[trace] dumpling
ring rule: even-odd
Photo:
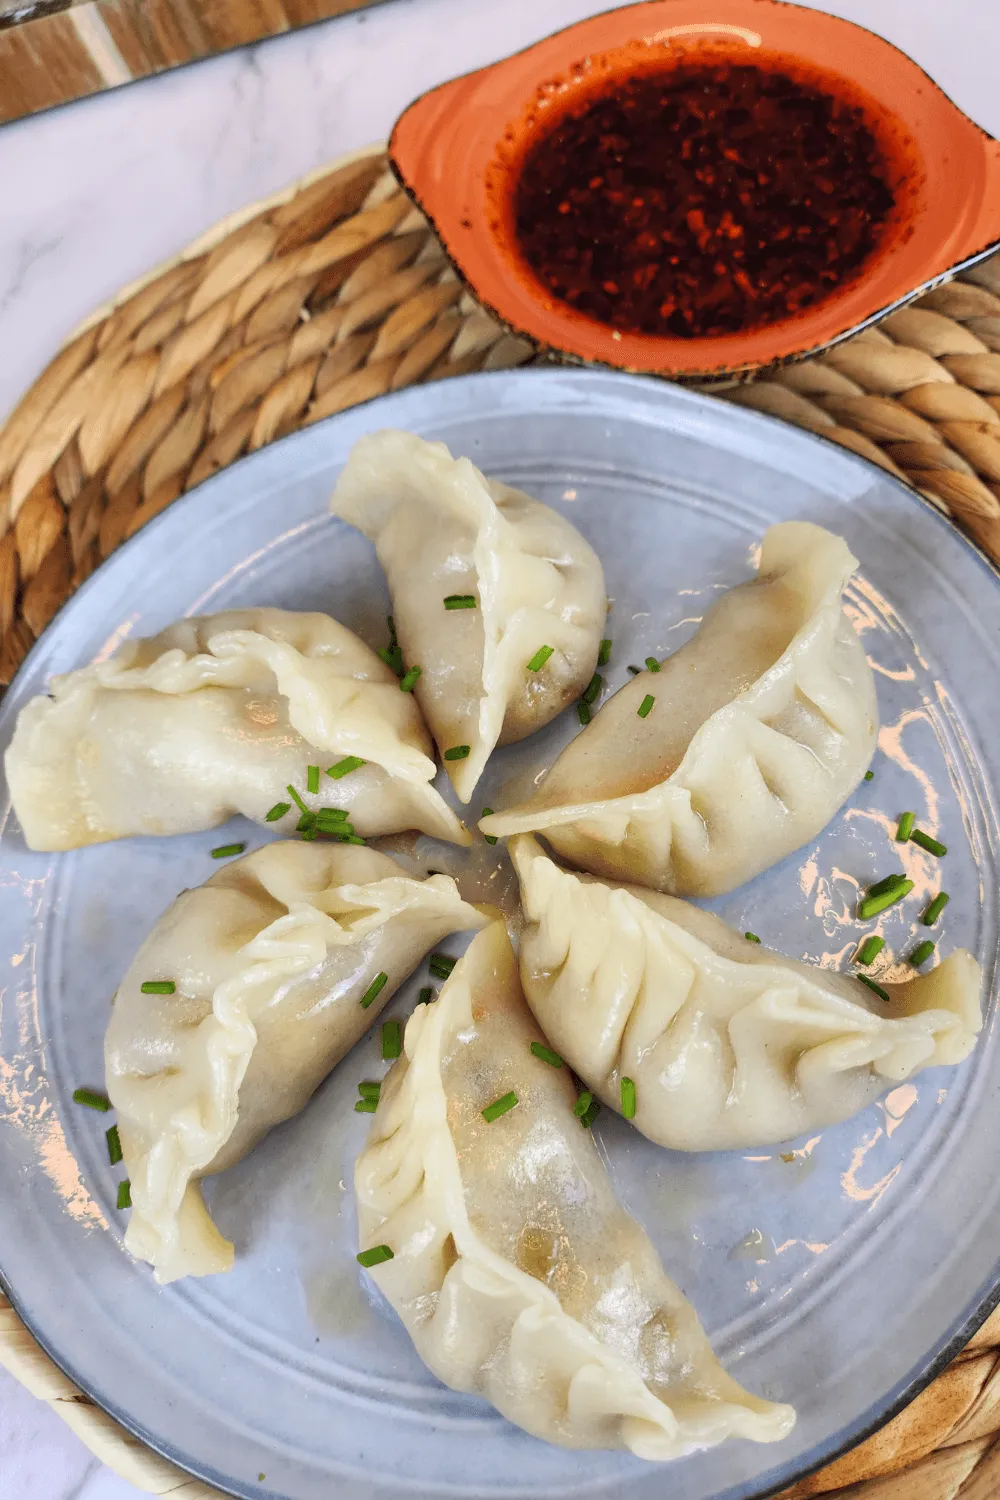
[[[571,862],[596,874],[628,880],[679,895],[712,895],[729,891],[778,861],[822,830],[858,783],[876,746],[877,710],[873,677],[860,641],[841,607],[841,594],[857,562],[841,539],[810,523],[790,522],[774,526],[764,535],[758,578],[729,590],[706,615],[695,636],[655,673],[643,672],[620,689],[560,755],[535,796],[525,805],[482,819],[481,830],[495,836],[538,830]]]
[[[39,696],[23,707],[4,763],[13,801],[29,848],[57,851],[134,835],[163,835],[212,828],[239,812],[261,823],[279,802],[290,809],[276,827],[293,827],[300,814],[287,789],[291,783],[310,808],[346,808],[360,837],[415,829],[459,844],[471,837],[431,784],[436,772],[429,739],[414,701],[376,654],[345,627],[323,614],[252,608],[179,621],[156,637],[128,642],[110,658],[52,680],[51,697]],[[351,756],[364,763],[335,779],[322,773]],[[320,767],[320,792],[306,795],[308,765]]]
[[[557,866],[529,835],[511,840],[526,922],[521,938],[520,967],[526,998],[552,1045],[603,1102],[622,1112],[622,1079],[635,1085],[635,1126],[653,1141],[674,1149],[700,1151],[768,1145],[844,1120],[874,1101],[887,1087],[932,1066],[957,1064],[969,1056],[981,1027],[979,963],[965,950],[957,950],[927,974],[884,986],[891,999],[884,1003],[857,979],[773,953],[729,928],[719,917],[677,899],[636,887],[612,886]]]
[[[117,991],[105,1042],[107,1090],[115,1110],[134,1205],[124,1243],[134,1255],[151,1263],[160,1282],[231,1269],[234,1247],[218,1232],[204,1204],[196,1179],[223,1170],[243,1157],[273,1126],[299,1112],[328,1073],[361,1037],[400,984],[435,943],[454,930],[482,928],[487,919],[461,899],[451,877],[409,878],[395,861],[366,847],[296,842],[272,843],[218,871],[204,886],[181,893],[146,940]],[[142,992],[149,981],[175,985],[169,994]]]
[[[607,610],[603,572],[596,554],[574,527],[554,510],[499,482],[487,480],[467,458],[453,459],[443,443],[430,443],[403,431],[387,430],[358,440],[335,488],[330,509],[372,539],[388,581],[397,635],[407,667],[421,667],[415,693],[461,801],[468,802],[494,747],[519,741],[544,726],[582,691],[594,672]],[[473,607],[454,607],[462,599]]]
[[[433,1004],[418,1007],[405,1030],[404,1054],[383,1083],[379,1107],[355,1173],[361,1245],[368,1251],[373,1277],[402,1320],[422,1360],[445,1385],[484,1397],[509,1419],[537,1437],[572,1448],[625,1448],[644,1459],[665,1460],[739,1436],[767,1443],[785,1437],[794,1422],[793,1409],[750,1395],[718,1365],[692,1306],[668,1278],[645,1232],[617,1203],[590,1132],[573,1115],[575,1092],[567,1068],[552,1066],[530,1050],[544,1042],[524,1004],[512,950],[502,923],[478,935]]]

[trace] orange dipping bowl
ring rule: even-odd
[[[391,135],[390,158],[400,180],[434,226],[454,265],[477,299],[508,327],[570,360],[683,379],[735,376],[807,356],[846,338],[1000,246],[1000,144],[961,112],[917,64],[889,43],[853,23],[775,0],[650,0],[584,20],[505,60],[447,83],[419,98],[399,118]],[[863,260],[830,289],[818,289],[813,300],[734,330],[682,333],[636,328],[638,320],[577,305],[530,259],[517,227],[516,198],[524,164],[559,124],[617,85],[669,70],[735,67],[780,75],[846,105],[873,137],[893,203]]]

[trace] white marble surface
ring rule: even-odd
[[[400,109],[417,94],[450,76],[492,60],[584,15],[606,9],[610,0],[397,0],[359,16],[345,17],[0,129],[0,414],[5,413],[52,356],[68,331],[96,305],[234,208],[268,193],[346,150],[383,137]],[[813,6],[862,23],[909,51],[981,125],[1000,137],[1000,92],[995,81],[1000,49],[1000,0],[813,0]],[[139,1492],[96,1462],[57,1417],[0,1372],[0,1500],[128,1500]]]

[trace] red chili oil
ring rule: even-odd
[[[582,313],[622,331],[681,338],[729,335],[761,327],[796,314],[855,278],[879,247],[894,206],[893,171],[860,105],[775,69],[724,62],[678,65],[637,73],[571,96],[563,111],[528,143],[512,191],[513,222],[520,251],[535,275],[555,297]]]

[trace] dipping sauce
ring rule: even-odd
[[[878,246],[894,206],[893,171],[859,105],[771,68],[718,62],[673,66],[626,76],[572,99],[564,111],[528,143],[514,183],[512,205],[517,245],[529,267],[549,292],[575,309],[617,329],[650,335],[691,338],[739,333],[784,319],[811,306],[857,275]]]

